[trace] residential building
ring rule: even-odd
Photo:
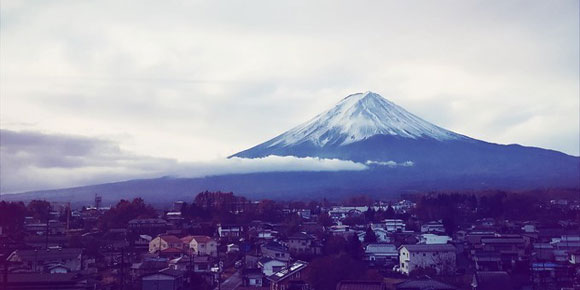
[[[511,278],[507,272],[501,271],[479,271],[473,274],[473,278],[471,284],[472,290],[496,290],[500,289],[504,290],[510,290],[514,288]]]
[[[384,290],[386,289],[385,284],[379,281],[368,281],[364,280],[356,281],[347,280],[343,280],[338,283],[336,287],[336,290]]]
[[[404,274],[408,275],[413,271],[420,268],[432,268],[438,273],[452,273],[455,271],[456,263],[456,257],[455,246],[448,244],[437,244],[433,245],[421,244],[417,244],[413,245],[403,245],[399,247],[399,253],[400,271]]]
[[[383,222],[383,226],[386,231],[389,232],[400,232],[405,231],[406,227],[406,225],[404,221],[400,219],[385,219]]]
[[[286,243],[291,254],[306,254],[315,255],[320,254],[321,250],[320,246],[316,245],[315,238],[307,233],[301,232],[303,233],[297,233],[289,236]]]
[[[40,290],[45,289],[56,289],[79,290],[95,289],[95,284],[91,285],[87,280],[87,279],[80,275],[75,273],[7,273],[0,276],[0,283],[4,288],[2,289],[19,290],[25,290],[36,289]]]
[[[272,241],[269,242],[261,246],[261,251],[263,256],[278,260],[285,261],[289,261],[291,257],[290,253],[286,247],[279,243]]]
[[[232,225],[218,224],[218,233],[220,238],[231,239],[236,239],[242,237],[243,229],[244,228],[240,225]]]
[[[11,262],[13,266],[17,266],[22,270],[28,272],[49,273],[51,268],[58,266],[68,269],[68,272],[79,272],[82,268],[82,249],[76,248],[70,248],[66,249],[60,248],[50,248],[46,249],[17,250],[13,252],[8,256],[7,261]]]
[[[154,290],[165,289],[180,290],[184,289],[184,272],[177,270],[167,268],[154,273],[145,275],[141,277],[141,290]]]
[[[266,278],[270,281],[270,290],[286,290],[290,289],[297,290],[305,290],[309,289],[308,285],[305,280],[304,270],[307,268],[308,263],[301,261],[297,261],[282,270],[271,275]]]
[[[208,236],[186,236],[180,240],[186,245],[186,248],[188,248],[196,255],[202,256],[205,255],[215,257],[217,257],[217,241]]]
[[[287,262],[274,259],[267,257],[265,257],[258,260],[257,265],[258,267],[265,276],[269,276],[284,269],[287,265]]]
[[[421,225],[421,232],[424,233],[445,233],[445,228],[443,224],[439,221],[432,221]]]
[[[236,244],[231,243],[233,244],[228,244],[227,247],[227,251],[225,252],[230,253],[239,252],[240,250],[240,246]]]
[[[241,275],[242,273],[242,283],[244,286],[257,287],[262,287],[263,285],[263,273],[259,270],[261,269],[253,269],[249,268],[251,269],[243,269]]]
[[[163,233],[167,230],[168,226],[167,221],[163,219],[155,218],[148,218],[146,219],[134,219],[129,221],[127,228],[130,232],[137,234],[144,234],[153,236],[158,234]]]
[[[149,243],[151,242],[152,238],[151,236],[147,235],[138,235],[140,236],[136,237],[133,243],[134,247],[137,249],[148,249],[149,247]]]
[[[372,244],[368,244],[365,249],[365,260],[369,261],[372,265],[397,265],[399,253],[395,245],[391,244],[384,244],[374,243]]]
[[[399,290],[456,290],[457,288],[453,286],[434,280],[428,277],[424,277],[417,279],[412,279],[397,283],[394,285],[394,289]]]
[[[446,235],[426,234],[421,234],[419,238],[419,243],[422,244],[446,244],[452,240],[452,238]]]
[[[156,253],[170,248],[175,249],[183,250],[184,244],[182,240],[177,237],[173,235],[164,235],[154,238],[149,244],[149,252],[152,253]]]

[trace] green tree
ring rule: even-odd
[[[344,252],[346,248],[346,241],[343,237],[339,236],[334,236],[330,235],[326,240],[324,244],[323,250],[325,255],[332,255],[337,254],[341,252]]]
[[[331,217],[325,211],[318,216],[318,224],[322,225],[324,227],[328,227],[332,225],[333,225],[333,221]]]
[[[313,260],[309,265],[306,279],[307,281],[313,289],[322,290],[335,290],[338,283],[343,280],[358,280],[367,278],[366,275],[366,266],[361,262],[354,259],[348,255],[340,254],[341,255],[326,256]]]
[[[112,208],[103,215],[100,220],[100,226],[105,229],[112,228],[125,228],[130,220],[137,218],[151,218],[158,217],[154,209],[151,205],[146,204],[142,198],[136,198],[132,201],[122,200],[118,202],[116,206]]]
[[[12,233],[18,231],[22,229],[24,223],[24,219],[27,213],[27,210],[23,202],[10,202],[2,201],[0,204],[0,226],[2,226],[4,231],[8,233]]]
[[[389,205],[386,210],[385,213],[385,217],[389,219],[390,219],[394,218],[396,214],[394,209],[391,204],[390,202]]]
[[[368,227],[366,230],[364,240],[365,243],[376,243],[377,241],[377,237],[375,233],[371,228],[372,227]]]
[[[36,219],[40,220],[41,221],[47,221],[50,217],[50,213],[52,209],[51,205],[48,201],[42,200],[32,200],[28,205],[27,209],[28,209],[29,214]]]
[[[361,260],[364,254],[363,247],[362,249],[362,244],[359,239],[357,234],[351,235],[348,239],[347,243],[346,248],[347,253],[354,259],[359,260]]]

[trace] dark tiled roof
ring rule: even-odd
[[[423,280],[410,280],[396,284],[396,289],[411,289],[415,290],[418,289],[441,290],[455,290],[456,288],[450,285],[445,284],[435,280],[425,279]]]
[[[342,281],[337,284],[336,290],[380,290],[385,289],[385,287],[383,283],[378,281],[351,281],[345,280],[347,281]]]
[[[134,219],[129,221],[128,223],[131,224],[144,224],[161,223],[166,224],[167,222],[163,219],[154,218],[150,218],[148,219]]]
[[[257,269],[247,268],[242,270],[242,275],[246,276],[250,276],[255,277],[259,276],[261,277],[263,275],[261,269]]]
[[[187,236],[186,236],[182,238],[181,239],[182,242],[185,243],[189,244],[193,239],[193,236],[189,235]]]
[[[496,238],[483,238],[481,239],[481,243],[485,243],[504,244],[515,244],[524,243],[525,241],[523,238],[519,237],[520,238],[514,237],[506,238],[498,237]]]
[[[169,243],[182,243],[182,240],[177,237],[173,235],[165,235],[160,238]]]
[[[495,290],[500,289],[513,289],[513,287],[511,279],[507,272],[499,271],[482,271],[480,272],[476,272],[475,277],[475,281],[473,281],[477,283],[477,289],[491,289]]]
[[[74,259],[78,257],[82,254],[82,249],[76,248],[68,248],[66,249],[61,248],[57,249],[35,250],[17,250],[12,253],[9,257],[10,260],[14,260],[16,255],[23,261],[43,260],[60,259]]]
[[[59,273],[55,274],[45,273],[9,273],[7,281],[10,283],[55,283],[70,282],[74,282],[78,275],[74,273]],[[3,281],[3,275],[0,275],[0,281]]]
[[[298,233],[296,233],[288,237],[288,240],[311,240],[315,239],[310,235],[302,232]]]
[[[455,251],[455,247],[453,245],[447,244],[415,244],[411,245],[407,244],[406,245],[402,245],[398,248],[400,249],[404,247],[405,248],[409,251],[412,252],[434,252],[451,251]]]
[[[283,252],[288,252],[287,248],[280,244],[276,242],[269,242],[263,245],[263,246],[268,249],[271,250]]]
[[[166,268],[159,271],[159,273],[160,273],[175,277],[180,277],[184,275],[184,272],[182,271],[169,268]]]
[[[196,240],[197,243],[207,243],[213,240],[212,239],[212,238],[208,236],[195,235],[197,236],[192,236],[193,239]]]
[[[278,282],[286,279],[290,277],[294,274],[300,271],[301,271],[307,267],[308,263],[303,261],[297,261],[282,270],[271,275],[267,277],[267,279],[273,282]]]
[[[263,265],[271,261],[277,261],[282,263],[286,263],[286,262],[278,260],[268,257],[262,257],[262,258],[258,260],[258,264],[259,263]]]
[[[163,250],[162,249],[161,253],[182,253],[183,251],[182,249],[174,248],[168,248]]]

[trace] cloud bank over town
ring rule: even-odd
[[[126,180],[136,178],[153,178],[162,176],[183,177],[201,177],[213,175],[284,171],[320,171],[365,170],[367,166],[359,163],[334,159],[304,158],[273,156],[258,159],[222,158],[209,161],[189,162],[180,162],[174,159],[150,157],[136,154],[120,149],[119,145],[109,140],[69,135],[52,135],[29,131],[19,132],[0,129],[0,137],[2,141],[0,148],[0,158],[3,170],[0,171],[0,192],[14,192],[65,187]]]
[[[287,3],[232,1],[220,3],[213,1],[170,2],[150,1],[4,1],[0,13],[0,63],[0,127],[3,131],[1,160],[2,192],[69,186],[180,173],[184,164],[204,164],[207,173],[219,173],[225,165],[237,168],[236,160],[222,161],[225,157],[271,138],[329,108],[346,95],[369,90],[376,92],[430,122],[459,133],[491,142],[543,147],[578,156],[580,124],[578,1],[523,1],[468,1],[357,1],[294,1]],[[300,160],[316,168],[359,168],[357,164],[336,164],[327,160]],[[272,166],[293,168],[298,161],[271,159]],[[257,165],[241,162],[240,172],[252,170]],[[16,188],[13,181],[24,184],[26,188]],[[204,171],[194,165],[191,170]]]

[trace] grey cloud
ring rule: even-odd
[[[77,186],[141,178],[150,178],[170,175],[180,177],[200,177],[213,175],[276,171],[328,171],[351,170],[366,170],[367,166],[359,163],[334,159],[303,158],[272,156],[260,159],[222,158],[204,162],[179,162],[173,159],[138,155],[121,149],[115,141],[81,136],[43,133],[31,131],[22,131],[0,130],[0,192],[4,193]]]

